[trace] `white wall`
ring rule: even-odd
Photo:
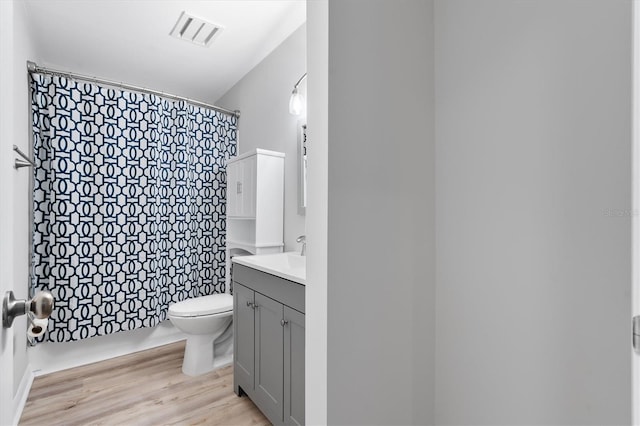
[[[14,144],[29,153],[29,99],[26,66],[27,59],[37,60],[38,56],[30,36],[24,4],[19,1],[2,1],[2,23],[0,32],[1,48],[0,73],[2,77],[0,85],[0,147],[2,151],[0,167],[0,199],[4,200],[4,207],[0,209],[0,296],[4,297],[5,291],[13,290],[17,298],[26,298],[28,294],[29,238],[29,183],[30,169],[13,170],[14,154],[12,148]],[[0,360],[1,381],[0,390],[0,424],[10,424],[16,422],[26,398],[32,377],[26,354],[26,317],[20,317],[14,321],[11,329],[0,329],[2,353]]]
[[[434,181],[433,2],[420,0],[374,1],[339,0],[329,2],[328,91],[328,375],[328,424],[431,424],[433,420],[434,318],[435,271],[434,267],[435,185]]]
[[[630,336],[631,240],[631,2],[623,0],[556,0],[552,1],[474,0],[436,0],[436,154],[437,258],[436,423],[441,424],[629,424],[631,412]]]
[[[288,113],[288,103],[294,85],[306,71],[306,24],[298,29],[215,103],[220,106],[233,110],[240,110],[241,114],[239,122],[239,154],[258,148],[268,149],[285,153],[285,187],[284,232],[285,251],[299,250],[299,245],[295,241],[298,236],[305,234],[305,216],[298,213],[297,127],[299,122],[306,120],[306,116],[296,117]],[[299,87],[301,93],[306,94],[306,80]]]

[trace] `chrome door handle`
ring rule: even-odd
[[[47,291],[38,291],[31,300],[19,300],[15,299],[13,291],[7,291],[3,300],[2,311],[2,316],[3,328],[7,328],[11,327],[15,317],[32,312],[36,318],[41,319],[49,318],[54,307],[54,299],[51,293]]]

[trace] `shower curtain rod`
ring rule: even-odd
[[[63,71],[48,68],[39,66],[33,62],[27,60],[27,68],[30,75],[34,73],[41,73],[62,76],[77,80],[81,80],[89,82],[104,84],[115,87],[138,92],[156,95],[175,100],[185,101],[194,105],[211,109],[234,116],[239,119],[241,111],[237,110],[232,111],[224,108],[198,101],[184,97],[142,87],[105,79]]]

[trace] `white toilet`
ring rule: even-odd
[[[184,374],[194,376],[206,373],[218,367],[231,362],[233,343],[232,329],[233,297],[228,294],[216,294],[184,300],[169,306],[168,316],[173,325],[185,333],[187,337],[182,369]]]

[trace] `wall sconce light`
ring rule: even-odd
[[[289,105],[289,110],[290,114],[298,116],[303,112],[305,105],[305,100],[303,95],[298,92],[298,87],[303,80],[307,77],[307,73],[304,74],[298,81],[295,85],[290,98]]]

